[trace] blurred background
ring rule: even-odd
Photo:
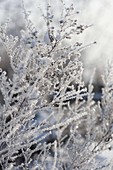
[[[64,1],[67,6],[73,2],[76,9],[76,10],[80,12],[78,16],[77,15],[78,21],[79,23],[87,25],[92,25],[92,27],[88,28],[84,33],[80,35],[78,39],[85,45],[89,44],[95,41],[98,42],[94,45],[90,46],[90,48],[85,49],[82,53],[82,59],[84,63],[85,70],[84,74],[85,80],[87,83],[89,81],[94,68],[96,68],[96,73],[95,77],[94,82],[100,85],[102,84],[101,75],[102,74],[104,73],[104,69],[108,59],[112,59],[113,55],[113,20],[112,22],[113,14],[113,1],[111,0],[99,0],[101,1],[95,0],[64,0]],[[20,30],[25,28],[24,27],[24,17],[22,9],[22,1],[18,0],[0,0],[0,25],[1,25],[6,22],[10,18],[11,20],[9,24],[8,34],[12,34],[15,36],[20,36]],[[23,0],[26,10],[30,12],[30,17],[36,27],[43,32],[45,28],[44,23],[42,20],[41,13],[46,11],[47,0]],[[0,41],[0,55],[2,59],[1,64],[0,62],[0,67],[7,71],[8,76],[10,77],[12,76],[12,72],[7,55],[3,46]],[[63,0],[50,0],[51,4],[53,4],[53,9],[55,12],[55,16],[59,16],[61,8],[61,1]]]

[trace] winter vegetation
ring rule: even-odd
[[[85,46],[82,42],[78,41],[78,37],[91,28],[93,23],[86,25],[78,22],[79,13],[73,4],[66,6],[65,1],[59,0],[58,2],[61,6],[60,14],[56,17],[52,5],[48,2],[45,14],[40,8],[41,18],[44,22],[45,32],[35,26],[30,18],[30,14],[26,10],[22,2],[22,10],[25,20],[23,29],[21,29],[20,33],[17,37],[9,33],[8,26],[10,22],[9,20],[0,26],[0,37],[1,43],[9,60],[10,64],[11,76],[1,65],[0,72],[0,169],[3,170],[72,170],[113,170],[113,161],[108,161],[105,157],[106,154],[110,155],[113,151],[113,144],[112,140],[113,134],[113,84],[112,80],[113,74],[113,64],[112,59],[108,61],[105,70],[101,76],[102,86],[96,94],[94,80],[96,70],[94,69],[89,82],[86,84],[84,80],[84,65],[82,59],[82,55],[86,47],[98,45],[95,41],[90,43]]]

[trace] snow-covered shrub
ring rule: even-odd
[[[88,28],[90,26],[79,25],[76,19],[78,13],[72,4],[67,8],[63,2],[63,8],[61,14],[61,18],[57,21],[57,25],[54,25],[54,15],[50,4],[47,5],[47,11],[46,15],[42,15],[47,29],[43,36],[41,32],[36,28],[33,25],[26,11],[24,11],[26,25],[26,29],[21,31],[21,38],[15,37],[11,35],[7,35],[7,29],[6,25],[0,27],[0,37],[3,44],[9,57],[11,67],[13,71],[13,77],[9,79],[6,72],[1,69],[0,72],[0,89],[4,102],[3,104],[0,104],[0,168],[3,169],[19,170],[23,169],[46,170],[52,169],[53,170],[74,170],[83,169],[87,170],[96,169],[96,157],[105,147],[106,142],[109,142],[112,138],[112,92],[111,69],[103,79],[105,82],[105,86],[101,103],[99,102],[95,102],[92,82],[94,75],[92,75],[88,86],[86,89],[83,79],[83,65],[80,59],[81,55],[81,51],[84,47],[81,42],[76,41],[76,37]],[[72,36],[75,36],[75,41],[73,44],[71,41]]]

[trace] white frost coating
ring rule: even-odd
[[[79,26],[72,17],[66,21],[65,15],[60,17],[65,19],[65,27],[61,32],[63,23],[59,23],[60,14],[58,12],[60,8],[57,7],[61,5],[60,1],[56,1],[55,5],[52,0],[51,2],[54,6],[52,14],[47,19],[53,19],[53,13],[56,7],[56,16],[54,22],[51,21],[50,28],[47,28],[42,18],[40,26],[40,19],[38,19],[32,15],[34,18],[35,25],[39,24],[38,31],[34,31],[33,24],[28,22],[29,28],[22,32],[22,39],[16,44],[17,48],[15,48],[16,39],[0,31],[0,35],[3,41],[6,51],[9,56],[11,67],[14,72],[13,77],[9,80],[5,67],[0,73],[0,97],[2,97],[3,101],[0,105],[0,169],[6,169],[10,167],[11,170],[16,169],[34,169],[49,170],[53,168],[53,170],[61,169],[84,170],[89,170],[99,168],[102,164],[96,167],[95,161],[98,163],[99,156],[106,159],[105,154],[108,156],[108,150],[112,149],[111,142],[113,137],[112,133],[113,129],[112,121],[113,123],[113,101],[112,97],[113,85],[112,87],[113,78],[112,63],[104,77],[105,87],[99,99],[100,101],[95,100],[94,95],[93,86],[91,82],[86,89],[83,80],[83,64],[80,59],[85,55],[80,49],[84,47],[78,47],[85,44],[77,42],[79,35],[71,29],[72,37],[68,34],[69,29],[65,30],[65,29],[70,27],[71,23],[75,28],[77,24],[79,27],[77,33],[82,32],[84,33],[80,35],[81,42],[92,41],[92,37],[90,37],[87,30],[83,31],[84,25]],[[88,9],[94,7],[97,13],[103,9],[103,4],[107,1],[99,2],[93,0],[89,2],[85,0],[86,7],[82,9],[82,4],[78,4],[80,8],[88,14],[88,18],[81,12],[77,19],[79,18],[79,22],[85,22],[88,24],[93,24],[89,21],[95,22],[95,11]],[[98,30],[104,25],[102,20],[100,23],[96,22],[94,27],[91,27],[91,33],[94,28]],[[25,5],[27,9],[33,9],[35,14],[35,2],[31,8],[28,0]],[[60,25],[61,30],[57,31],[56,27],[52,25],[57,20]],[[100,37],[98,33],[94,33],[93,38],[100,38],[104,38],[100,31]],[[73,5],[69,8],[64,8],[67,15],[69,10],[74,10]],[[92,50],[95,47],[91,47],[92,56],[96,54]],[[81,54],[79,56],[77,50],[79,50]],[[111,161],[109,166],[112,166],[113,162]],[[46,33],[47,29],[51,36]],[[110,2],[105,5],[109,7]],[[98,17],[99,22],[102,16]],[[103,46],[97,46],[99,49]],[[2,0],[1,4],[5,4]],[[40,35],[36,34],[40,31]],[[68,44],[72,42],[72,46]],[[109,146],[105,144],[109,142]],[[43,14],[46,14],[46,9]],[[109,14],[112,14],[111,9]],[[99,45],[102,45],[100,40]],[[14,7],[8,6],[12,9]],[[18,4],[14,4],[15,7]],[[67,159],[65,161],[65,155]],[[105,148],[106,152],[103,151]],[[16,1],[11,2],[16,3]],[[64,37],[65,43],[63,40]]]
[[[47,31],[44,36],[44,42],[47,44],[51,43],[50,42],[49,36]]]

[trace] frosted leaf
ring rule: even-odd
[[[60,40],[61,36],[61,34],[59,30],[58,29],[56,36],[56,40]]]
[[[44,36],[44,41],[46,44],[50,44],[54,39],[51,34],[51,38],[49,35],[48,31],[47,31]]]

